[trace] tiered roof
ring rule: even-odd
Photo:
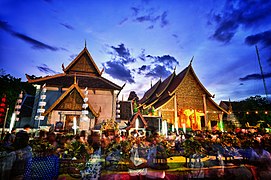
[[[182,83],[189,73],[195,78],[197,82],[205,93],[206,93],[206,98],[207,98],[218,108],[224,111],[224,110],[215,103],[211,98],[212,96],[198,79],[192,67],[192,63],[190,63],[188,67],[187,67],[177,75],[176,76],[175,71],[167,78],[162,82],[160,80],[144,94],[143,98],[139,101],[141,107],[145,108],[144,109],[148,108],[152,106],[156,109],[157,109],[168,102],[173,98],[175,93],[178,88]]]
[[[42,85],[46,83],[46,86],[68,88],[73,84],[75,75],[78,82],[78,86],[82,88],[88,87],[90,89],[96,89],[117,90],[121,90],[121,87],[106,79],[102,77],[102,73],[98,68],[86,47],[80,52],[80,53],[66,68],[62,64],[63,73],[58,74],[50,76],[41,77],[39,78],[35,78],[26,74],[29,83]]]

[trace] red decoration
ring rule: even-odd
[[[0,124],[3,124],[4,122],[5,117],[6,113],[6,106],[7,108],[6,101],[6,95],[3,95],[5,96],[1,98],[0,107]]]

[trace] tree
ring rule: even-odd
[[[262,125],[267,128],[267,124],[271,125],[271,104],[267,99],[262,97],[258,95],[256,95],[256,96],[248,98],[239,102],[233,102],[232,105],[233,110],[235,115],[238,119],[241,124],[244,125],[247,121],[251,125],[255,126],[259,121],[263,121]]]
[[[138,104],[139,100],[139,99],[135,91],[131,91],[128,98],[128,102],[129,101],[135,100]]]
[[[1,73],[0,76],[0,98],[4,97],[6,94],[6,103],[9,108],[9,110],[7,118],[7,122],[6,126],[10,125],[9,124],[9,121],[14,110],[17,98],[21,91],[22,91],[26,94],[35,95],[35,88],[30,84],[26,82],[21,82],[21,78],[16,78],[8,74]]]

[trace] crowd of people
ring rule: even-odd
[[[167,158],[175,156],[183,156],[189,159],[199,159],[208,156],[215,156],[218,161],[220,157],[229,158],[242,157],[240,161],[256,166],[257,172],[261,171],[268,174],[263,175],[269,177],[271,170],[271,135],[267,133],[261,132],[256,133],[228,132],[192,131],[185,134],[181,131],[179,133],[171,132],[167,137],[158,135],[160,133],[153,132],[149,135],[135,131],[130,134],[125,132],[108,135],[105,133],[81,131],[75,135],[52,132],[46,132],[41,130],[36,133],[31,133],[30,127],[26,126],[24,130],[16,131],[16,128],[10,133],[6,133],[4,137],[1,141],[1,179],[22,179],[24,175],[26,163],[33,157],[42,156],[55,155],[62,159],[84,160],[87,163],[98,151],[105,160],[103,168],[109,168],[117,164],[122,161],[127,164],[127,168],[132,169],[146,168],[163,169],[169,168],[167,164]],[[202,163],[198,166],[188,161],[187,167],[201,167],[206,166]]]

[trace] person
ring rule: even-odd
[[[29,136],[27,132],[25,131],[20,131],[16,133],[15,142],[14,140],[13,146],[15,150],[16,158],[13,164],[12,169],[11,179],[22,179],[24,174],[25,168],[28,161],[31,160],[32,156],[32,149],[29,145]]]
[[[255,162],[256,161],[260,162],[263,161],[271,161],[271,157],[269,152],[265,150],[261,143],[259,141],[255,140],[253,146],[253,148],[251,152],[250,160]]]
[[[262,143],[257,140],[255,140],[253,144],[253,148],[252,148],[250,157],[249,161],[256,167],[256,176],[260,178],[258,179],[270,179],[271,175],[271,156],[269,152],[265,150],[265,148]]]
[[[27,124],[23,127],[24,131],[27,131],[25,132],[30,133],[31,129],[31,126],[28,124]]]

